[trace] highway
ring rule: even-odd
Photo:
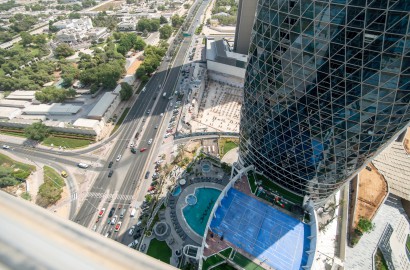
[[[184,38],[170,70],[167,70],[168,62],[163,62],[156,73],[146,85],[146,91],[140,94],[123,123],[122,130],[117,136],[113,150],[108,158],[107,163],[113,161],[114,175],[108,179],[108,163],[95,181],[88,195],[74,220],[81,225],[95,229],[103,235],[112,229],[112,225],[107,224],[108,213],[113,206],[116,210],[114,215],[120,215],[119,204],[128,209],[123,221],[123,227],[120,233],[126,232],[130,206],[135,206],[135,199],[134,194],[137,188],[139,192],[139,200],[146,192],[146,188],[150,185],[152,172],[148,180],[144,178],[146,172],[147,162],[153,159],[152,155],[162,143],[164,127],[169,123],[162,118],[168,118],[166,112],[170,112],[173,108],[168,106],[170,102],[175,103],[169,100],[170,95],[174,92],[180,71],[183,66],[185,56],[190,46],[192,37]],[[208,3],[203,1],[188,31],[194,33],[197,20],[204,11]],[[138,150],[135,155],[130,152],[129,146],[138,130],[140,134],[135,146]],[[96,223],[98,212],[100,208],[105,208],[106,212],[101,220]],[[119,240],[120,234],[114,233],[109,237]],[[121,153],[122,157],[119,162],[114,161]],[[149,139],[153,139],[152,146],[147,143]],[[142,148],[148,148],[145,152],[138,152]],[[146,113],[149,108],[151,110],[150,115]],[[165,91],[166,98],[162,97]]]

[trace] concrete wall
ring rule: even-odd
[[[212,61],[207,61],[207,67],[209,71],[213,71],[229,75],[237,77],[243,79],[245,78],[245,75],[246,69],[242,68],[240,68],[224,64]]]
[[[96,136],[98,135],[96,130],[93,129],[68,127],[56,127],[50,126],[51,130],[53,131],[66,133],[79,134],[87,135]],[[17,128],[24,128],[31,124],[29,123],[19,123],[2,121],[0,123],[0,127]]]
[[[247,55],[249,50],[250,41],[252,29],[254,21],[256,10],[258,0],[240,0],[239,2],[237,20],[236,32],[235,36],[234,49],[235,52]]]

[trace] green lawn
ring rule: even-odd
[[[63,177],[61,177],[60,172],[55,171],[53,168],[46,166],[43,167],[44,177],[44,183],[39,186],[38,195],[35,203],[43,207],[47,207],[50,205],[54,204],[61,199],[61,195],[63,191],[65,184]]]
[[[126,108],[119,119],[115,125],[114,129],[113,130],[110,135],[112,135],[121,125],[124,120],[130,109],[129,107],[127,108]]]
[[[61,174],[49,166],[45,166],[43,167],[44,175],[44,181],[51,181],[52,184],[58,187],[62,187],[66,185],[65,184],[63,177],[60,175]]]
[[[214,265],[223,261],[224,261],[224,258],[222,257],[228,257],[230,254],[232,250],[232,248],[228,248],[218,253],[213,255],[207,258],[203,265],[203,270],[207,270],[210,267]]]
[[[260,270],[265,269],[252,261],[246,257],[241,254],[237,252],[234,257],[233,260],[236,264],[242,267],[243,269],[248,270]]]
[[[254,193],[255,193],[256,189],[255,177],[254,176],[253,171],[249,171],[251,172],[248,172],[248,181],[250,185],[251,192]]]
[[[226,263],[224,264],[222,264],[211,269],[214,270],[233,270],[237,269],[232,266]]]
[[[19,133],[20,132],[6,131],[0,131],[0,134],[2,134],[14,136],[27,138],[27,136],[23,133],[25,132]]]
[[[12,174],[14,177],[26,179],[30,174],[32,172],[36,170],[35,166],[16,161],[7,156],[3,154],[0,154],[0,166],[2,167],[14,169]]]
[[[262,181],[262,185],[264,189],[269,189],[267,190],[273,191],[277,193],[284,198],[296,204],[301,205],[302,205],[303,201],[303,197],[298,196],[295,194],[281,187],[270,180],[266,177],[262,175],[255,173],[257,180],[258,181]]]
[[[152,239],[150,243],[147,251],[147,255],[148,255],[155,258],[160,260],[168,264],[170,263],[170,259],[172,255],[172,251],[168,246],[165,241],[160,241],[154,238],[155,239]]]
[[[409,252],[410,252],[410,235],[408,235],[406,245]]]
[[[234,148],[238,147],[238,141],[237,139],[227,138],[221,138],[223,139],[219,139],[218,143],[219,147],[219,153],[221,157],[221,158],[229,151]]]
[[[45,138],[42,143],[44,145],[58,147],[60,146],[65,147],[68,149],[72,149],[85,147],[89,145],[92,141],[91,140],[83,139],[66,138],[60,137],[48,136],[50,137]]]

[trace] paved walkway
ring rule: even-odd
[[[387,223],[391,224],[393,228],[396,228],[401,217],[405,217],[409,221],[402,206],[399,198],[393,195],[389,195],[389,196],[378,212],[373,221],[375,225],[375,229],[371,232],[362,236],[358,244],[353,248],[347,247],[346,252],[345,269],[354,270],[372,270],[372,257],[380,238]]]
[[[222,157],[221,162],[223,162],[227,163],[231,165],[235,162],[238,161],[239,151],[238,153],[239,147],[235,147],[237,148],[232,149],[229,151]]]

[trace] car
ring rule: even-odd
[[[142,121],[144,123],[146,120],[144,117]]]
[[[166,133],[164,136],[164,138],[167,138],[173,134],[169,133]]]
[[[154,186],[150,186],[148,189],[148,192],[156,190],[155,189],[155,187]]]
[[[115,231],[118,232],[120,230],[122,223],[122,221],[121,221],[117,223],[115,227]]]
[[[130,146],[130,148],[134,147],[134,143],[131,143]]]
[[[163,117],[164,113],[162,113],[161,112],[160,117]]]
[[[98,217],[102,217],[105,212],[105,208],[102,208],[99,213],[98,216]]]
[[[109,179],[111,177],[112,177],[114,171],[112,170],[110,170],[108,174]]]
[[[84,168],[85,169],[89,167],[91,165],[84,163],[79,163],[76,165],[80,168]]]
[[[108,168],[111,168],[113,164],[113,161],[111,161],[108,166]]]
[[[146,88],[145,86],[142,90],[142,92],[145,92]]]
[[[113,215],[115,211],[115,209],[116,208],[112,207],[109,213],[108,217],[111,218]]]
[[[149,139],[148,144],[149,146],[151,144],[153,140],[151,139],[153,138]]]
[[[3,147],[2,145],[3,149],[7,149],[11,148],[7,145],[3,145]]]
[[[148,170],[145,175],[145,179],[148,179],[150,174],[150,172]]]
[[[111,225],[114,225],[116,221],[118,218],[118,217],[116,214],[111,220]]]
[[[131,148],[131,151],[134,155],[136,153],[136,149],[135,148]]]
[[[121,209],[122,208],[122,204],[119,204],[118,207],[118,209]]]
[[[138,221],[136,225],[136,227],[140,227],[142,223],[142,221]]]
[[[130,229],[129,231],[129,235],[133,235],[133,234],[135,230],[135,225],[133,225]]]
[[[158,125],[155,125],[154,129],[158,129]]]
[[[62,171],[61,174],[61,175],[63,178],[67,178],[68,176],[68,175],[66,171]]]
[[[119,156],[118,154],[116,161],[119,162],[122,156],[121,153]]]
[[[141,147],[140,152],[143,152],[147,150],[147,148],[142,148]]]
[[[148,109],[146,113],[147,114],[151,113],[150,112],[150,109]]]

